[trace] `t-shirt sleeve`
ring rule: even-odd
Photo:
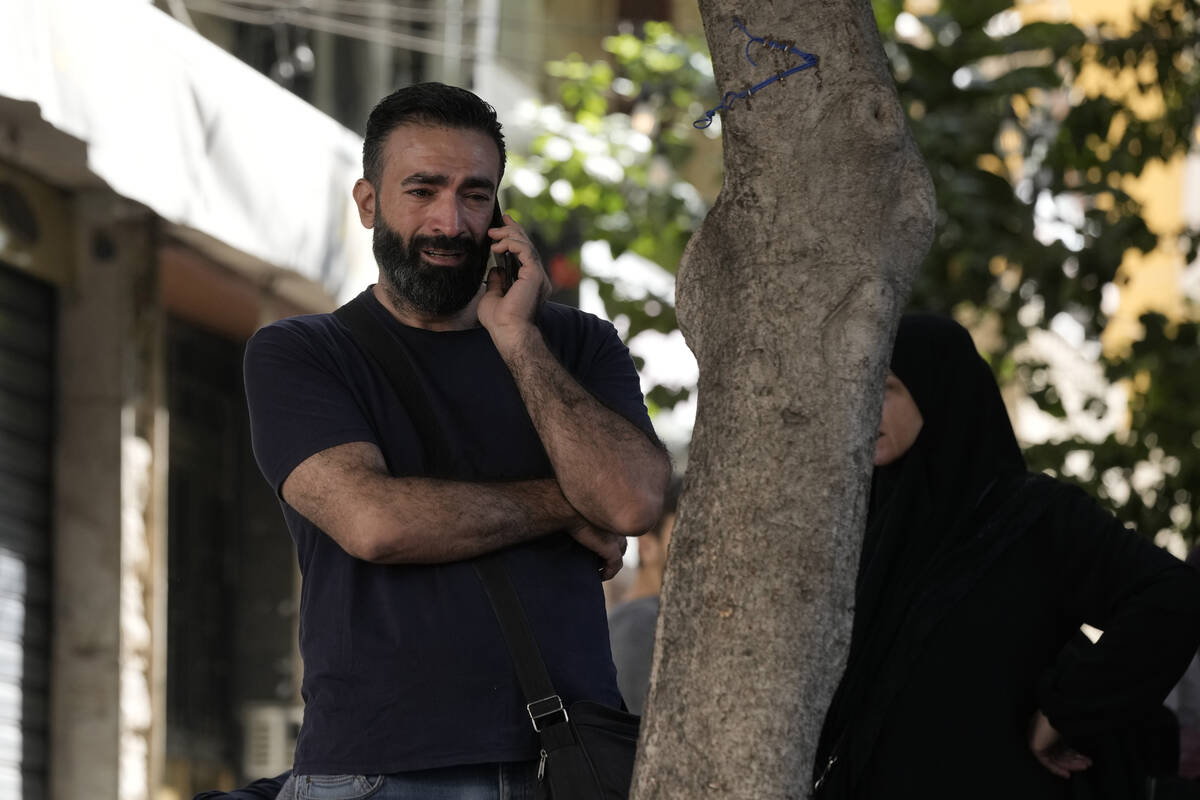
[[[587,352],[577,378],[593,396],[610,409],[620,414],[656,441],[657,437],[647,411],[640,386],[640,380],[630,352],[621,340],[612,324],[597,318],[589,318],[589,330],[583,340]]]
[[[1054,726],[1068,737],[1101,733],[1138,720],[1158,707],[1187,665],[1200,641],[1200,574],[1166,552],[1128,530],[1082,491],[1075,490],[1054,516],[1057,556],[1065,566],[1062,576],[1064,607],[1068,619],[1082,619],[1104,632],[1094,645],[1079,637],[1066,646],[1054,665],[1042,676],[1038,688],[1038,702]]]
[[[277,494],[293,469],[314,453],[342,444],[360,441],[377,443],[377,437],[350,388],[344,369],[333,356],[332,349],[318,346],[319,335],[305,326],[285,320],[260,329],[248,342],[244,362],[244,376],[254,454],[260,469]]]

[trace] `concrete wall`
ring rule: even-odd
[[[103,193],[79,194],[75,215],[77,279],[61,292],[59,337],[60,383],[56,458],[54,622],[51,687],[51,800],[137,800],[148,796],[155,745],[153,687],[156,683],[154,569],[160,520],[154,511],[162,495],[161,480],[155,480],[155,422],[161,367],[156,362],[161,325],[154,315],[153,223],[143,211]]]

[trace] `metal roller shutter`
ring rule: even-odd
[[[53,341],[55,302],[51,288],[0,263],[0,797],[22,800],[41,800],[46,797],[50,573],[51,442],[53,411]]]

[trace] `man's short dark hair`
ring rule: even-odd
[[[427,82],[413,85],[397,90],[380,101],[371,112],[367,121],[363,147],[363,176],[378,189],[384,166],[384,145],[389,134],[403,124],[417,124],[479,131],[492,138],[498,149],[501,177],[504,172],[506,157],[504,137],[494,107],[468,90],[436,82]]]

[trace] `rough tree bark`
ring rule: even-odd
[[[680,325],[700,365],[699,406],[655,649],[655,668],[634,783],[635,800],[670,798],[803,798],[809,793],[812,759],[823,716],[843,667],[849,639],[856,566],[884,375],[894,328],[915,272],[931,241],[935,211],[933,189],[898,101],[868,0],[701,0],[700,5],[720,90],[741,90],[797,63],[797,57],[760,43],[750,45],[756,68],[745,59],[748,37],[733,21],[769,41],[792,40],[799,49],[820,56],[819,68],[798,72],[722,112],[725,180],[716,204],[690,243],[680,270],[677,301]]]

